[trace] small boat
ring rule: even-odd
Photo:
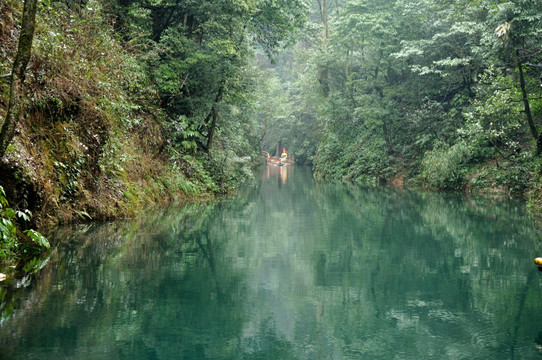
[[[272,156],[267,152],[266,151],[262,151],[263,155],[266,156],[268,165],[282,166],[293,165],[294,163],[293,157],[280,157],[282,158]]]

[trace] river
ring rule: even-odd
[[[128,221],[60,228],[50,237],[55,246],[39,274],[5,282],[0,300],[0,359],[437,359],[542,359],[542,276],[533,263],[534,256],[542,256],[542,240],[527,217],[523,203],[453,195],[313,182],[310,171],[301,167],[268,167],[234,197],[205,204],[189,204],[164,211],[152,211]]]

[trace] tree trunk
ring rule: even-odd
[[[224,89],[224,84],[219,89],[218,93],[212,106],[211,111],[208,116],[206,122],[211,121],[211,122],[208,128],[208,134],[207,141],[206,150],[209,151],[212,145],[213,140],[216,127],[218,118],[218,111],[217,106],[222,100]]]
[[[322,47],[325,52],[327,46],[327,42],[329,37],[329,33],[328,10],[327,0],[318,0],[320,13],[323,26],[322,41]],[[326,99],[329,94],[329,72],[327,64],[320,64],[318,71],[318,80],[321,85],[323,95]]]
[[[26,68],[30,59],[32,45],[35,29],[35,19],[37,8],[38,0],[26,0],[24,6],[17,53],[13,65],[11,76],[10,90],[7,111],[0,133],[0,158],[3,157],[9,144],[12,140],[14,136],[16,127],[20,117],[22,110],[24,90],[23,86]]]
[[[327,10],[328,6],[327,4],[327,0],[318,0],[319,4],[322,21],[324,27],[323,32],[323,39],[324,47],[326,47],[327,41],[329,37],[329,31],[328,14]]]
[[[519,59],[519,52],[520,51],[516,50],[516,61],[519,73],[520,85],[524,106],[524,110],[531,133],[536,142],[539,140],[539,135],[533,120],[527,95],[526,86],[523,72],[523,68],[521,63]],[[538,151],[538,145],[537,147],[537,153]]]
[[[174,5],[164,6],[160,6],[158,5],[146,7],[151,10],[152,30],[151,39],[158,43],[159,42],[164,31],[181,18],[180,16],[174,16],[179,8],[180,0],[177,0]],[[184,14],[183,19],[183,25],[186,21],[186,14]]]
[[[208,135],[207,144],[206,146],[207,150],[210,150],[213,140],[217,122],[218,118],[218,111],[214,105],[213,104],[212,113],[212,120],[209,131]]]
[[[323,95],[326,99],[329,95],[329,90],[330,92],[329,83],[329,73],[328,69],[327,64],[325,65],[320,65],[318,72],[318,80],[321,86]]]

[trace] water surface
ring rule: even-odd
[[[151,212],[131,221],[59,229],[52,240],[58,244],[38,276],[9,281],[1,285],[0,359],[527,359],[542,358],[542,274],[534,267],[533,258],[542,255],[541,239],[528,219],[520,202],[502,202],[451,195],[314,183],[307,169],[290,167],[266,167],[258,180],[233,198],[208,204],[191,204],[162,213]]]

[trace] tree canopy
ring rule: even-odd
[[[540,76],[542,59],[541,39],[542,9],[539,3],[531,1],[443,1],[425,0],[414,3],[400,0],[377,1],[369,0],[319,0],[314,3],[309,23],[296,47],[289,51],[288,62],[277,72],[283,83],[291,83],[293,88],[289,88],[292,103],[308,105],[308,116],[297,117],[300,129],[316,121],[317,139],[306,152],[311,154],[316,176],[322,179],[336,179],[367,183],[387,183],[399,180],[445,190],[502,190],[521,193],[539,186],[541,142],[540,134],[541,102]]]

